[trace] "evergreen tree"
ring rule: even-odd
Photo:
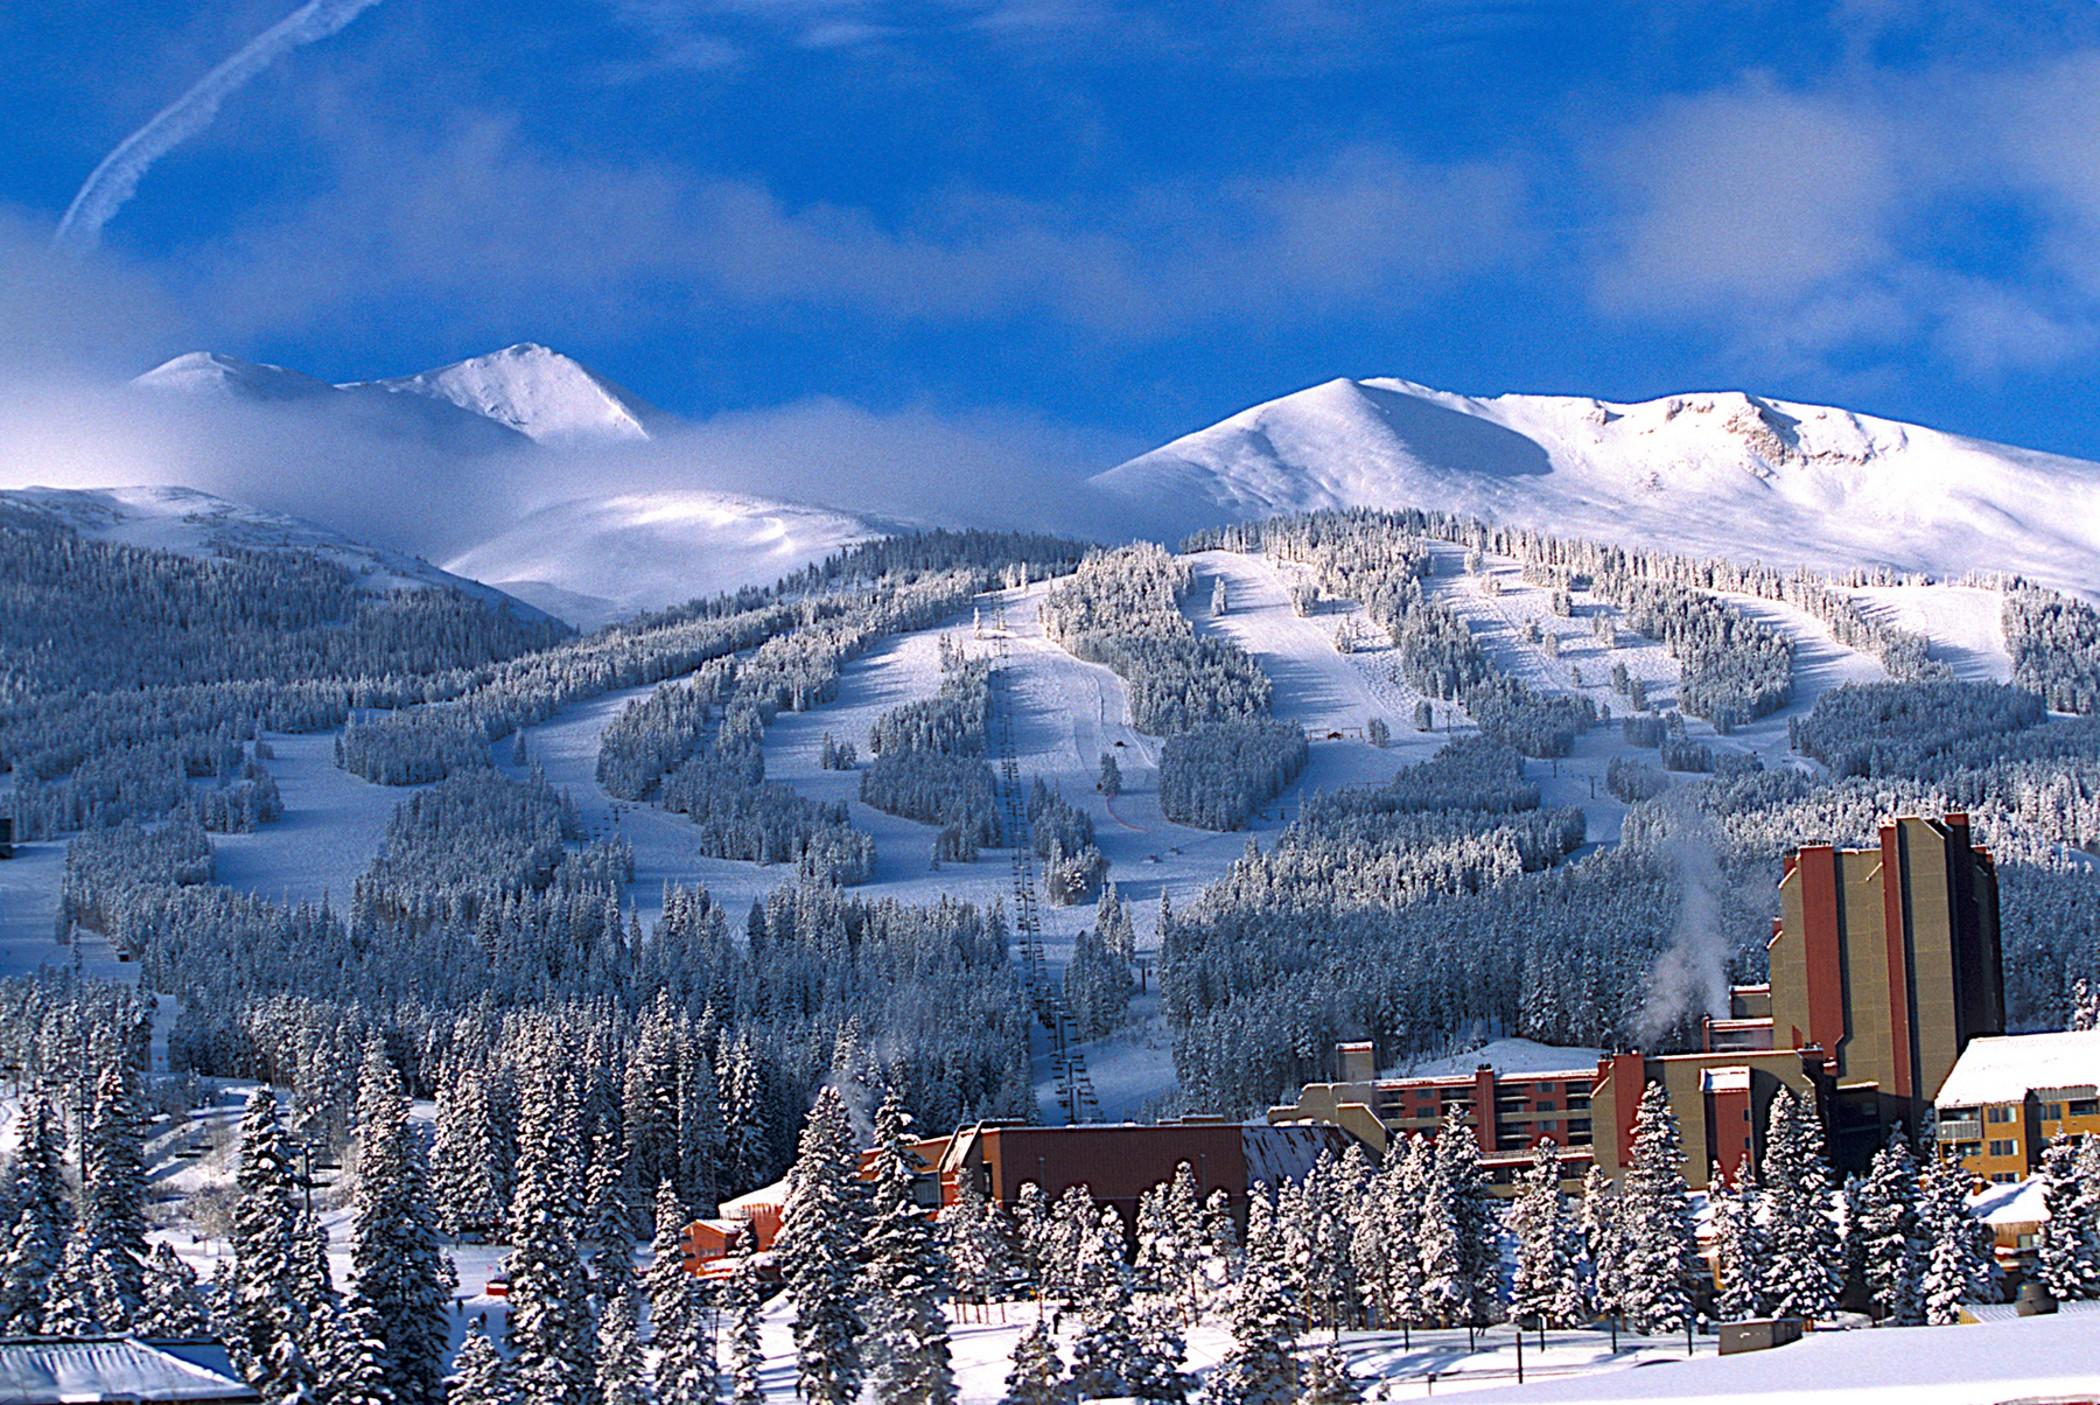
[[[956,1199],[939,1212],[938,1226],[941,1245],[951,1272],[955,1295],[964,1302],[986,1303],[1002,1292],[1012,1270],[1002,1209],[985,1197],[974,1172],[959,1176]]]
[[[1636,1332],[1665,1333],[1681,1330],[1689,1318],[1696,1251],[1686,1185],[1681,1172],[1682,1140],[1666,1094],[1659,1084],[1646,1085],[1636,1117],[1632,1152],[1618,1209],[1624,1251],[1622,1293],[1625,1314]]]
[[[859,1395],[862,1373],[859,1345],[863,1327],[857,1295],[858,1257],[867,1217],[857,1173],[857,1155],[845,1103],[835,1086],[826,1085],[818,1094],[802,1132],[774,1252],[794,1307],[798,1389],[809,1405],[852,1405]]]
[[[1045,1321],[1040,1318],[1021,1333],[1013,1351],[1011,1368],[1006,1380],[1005,1405],[1074,1405],[1077,1397],[1063,1370],[1053,1334]]]
[[[1136,1350],[1129,1369],[1129,1391],[1133,1398],[1159,1405],[1183,1405],[1194,1388],[1194,1380],[1182,1367],[1187,1347],[1178,1306],[1172,1299],[1159,1299],[1136,1313]]]
[[[7,1239],[0,1246],[0,1331],[11,1337],[41,1334],[48,1304],[58,1290],[72,1219],[66,1197],[63,1162],[63,1134],[50,1101],[41,1091],[33,1091],[25,1098],[16,1122],[16,1148],[3,1203],[13,1211]]]
[[[2100,1296],[2100,1187],[2086,1175],[2092,1158],[2081,1154],[2092,1140],[2085,1136],[2075,1142],[2059,1132],[2044,1149],[2039,1172],[2045,1216],[2037,1245],[2036,1272],[2051,1294],[2061,1302],[2076,1301]]]
[[[1042,1186],[1031,1180],[1023,1184],[1017,1197],[1015,1211],[1015,1242],[1019,1269],[1041,1297],[1049,1295],[1049,1261],[1052,1255],[1055,1230],[1052,1207]]]
[[[1499,1305],[1499,1243],[1484,1176],[1479,1167],[1477,1134],[1460,1118],[1453,1118],[1437,1133],[1422,1193],[1418,1244],[1421,1255],[1424,1309],[1431,1319],[1453,1326],[1483,1326],[1493,1321]]]
[[[317,1316],[321,1326],[316,1349],[315,1405],[393,1405],[397,1398],[388,1386],[387,1349],[378,1312],[354,1291],[340,1309],[332,1308]]]
[[[454,1360],[452,1374],[447,1380],[446,1405],[519,1405],[508,1366],[487,1334],[483,1321],[478,1317],[469,1324],[463,1343]]]
[[[1073,1350],[1072,1387],[1082,1400],[1134,1395],[1142,1372],[1139,1365],[1140,1345],[1133,1322],[1130,1278],[1122,1257],[1122,1235],[1119,1217],[1112,1206],[1099,1208],[1093,1232],[1082,1239],[1076,1276],[1084,1309],[1083,1324]]]
[[[646,1277],[652,1342],[656,1350],[655,1397],[663,1405],[700,1405],[713,1400],[717,1389],[716,1370],[699,1282],[683,1265],[684,1232],[690,1220],[671,1182],[666,1180],[657,1187],[652,1261]]]
[[[85,1247],[94,1313],[107,1331],[128,1331],[144,1300],[146,1182],[143,1163],[143,1119],[136,1104],[132,1076],[119,1056],[105,1063],[98,1077],[83,1140],[79,1232]]]
[[[1364,1394],[1350,1372],[1338,1345],[1330,1343],[1311,1355],[1304,1369],[1298,1397],[1298,1405],[1360,1405]]]
[[[1583,1321],[1581,1269],[1582,1237],[1561,1187],[1561,1160],[1558,1145],[1549,1139],[1537,1146],[1533,1164],[1521,1182],[1510,1212],[1510,1226],[1516,1241],[1513,1313],[1520,1317],[1534,1317],[1551,1326],[1568,1327]]]
[[[1880,1320],[1900,1327],[1924,1323],[1923,1280],[1925,1249],[1918,1216],[1918,1171],[1907,1139],[1899,1126],[1892,1130],[1887,1144],[1876,1153],[1862,1189],[1859,1226],[1866,1284]]]
[[[1235,1289],[1229,1315],[1231,1343],[1213,1373],[1207,1397],[1221,1405],[1282,1405],[1296,1397],[1299,1373],[1293,1352],[1299,1322],[1274,1254],[1273,1214],[1265,1189],[1258,1186],[1250,1197],[1250,1220],[1244,1270]]]
[[[469,1240],[484,1240],[502,1228],[505,1210],[495,1147],[485,1069],[466,1061],[454,1059],[439,1082],[432,1156],[432,1196],[445,1232]]]
[[[312,1329],[313,1300],[297,1292],[303,1254],[301,1193],[273,1093],[259,1086],[246,1104],[240,1130],[240,1156],[231,1237],[233,1259],[230,1300],[222,1305],[221,1331],[234,1363],[267,1403],[294,1402],[311,1398],[315,1370],[304,1343]]]
[[[1828,1318],[1838,1307],[1840,1258],[1821,1123],[1812,1101],[1806,1102],[1782,1088],[1770,1107],[1764,1163],[1760,1169],[1760,1221],[1770,1245],[1763,1294],[1773,1315],[1814,1319]]]
[[[577,1109],[571,1084],[548,1051],[539,1057],[520,1085],[519,1146],[515,1188],[509,1215],[510,1254],[509,1335],[519,1392],[534,1405],[587,1405],[594,1382],[593,1337],[585,1271],[578,1243],[582,1204],[575,1171],[578,1142]]]
[[[211,1334],[210,1316],[195,1271],[179,1257],[170,1245],[165,1242],[155,1244],[147,1260],[144,1281],[145,1298],[135,1328],[141,1336],[173,1340],[201,1338]]]
[[[764,1393],[762,1374],[761,1309],[760,1282],[755,1254],[748,1246],[729,1277],[725,1307],[729,1316],[732,1383],[731,1405],[763,1405]]]
[[[636,1289],[630,1269],[624,1274],[614,1270],[601,1287],[601,1308],[598,1319],[596,1377],[597,1405],[650,1405],[655,1398],[650,1387],[647,1358],[640,1338]]]
[[[1708,1185],[1716,1269],[1720,1289],[1717,1310],[1722,1321],[1742,1321],[1768,1315],[1763,1290],[1767,1246],[1758,1215],[1758,1193],[1753,1162],[1747,1156],[1740,1165],[1734,1184],[1725,1183],[1717,1165]]]
[[[1959,1322],[1961,1302],[1984,1300],[1994,1268],[1990,1228],[1968,1211],[1969,1176],[1957,1160],[1951,1157],[1929,1161],[1921,1177],[1919,1213],[1920,1228],[1928,1243],[1921,1288],[1929,1325],[1951,1325]]]
[[[1619,1224],[1619,1188],[1601,1168],[1593,1164],[1585,1176],[1579,1219],[1591,1268],[1589,1291],[1592,1308],[1600,1314],[1616,1318],[1623,1317],[1623,1255]]]
[[[934,1228],[915,1198],[922,1167],[912,1145],[911,1121],[894,1087],[878,1109],[863,1296],[866,1331],[863,1349],[876,1399],[883,1405],[948,1405],[955,1397],[946,1320],[942,1310],[949,1270]]]
[[[356,1295],[377,1323],[386,1383],[400,1405],[440,1405],[451,1292],[458,1280],[441,1248],[428,1192],[426,1159],[421,1140],[409,1123],[409,1100],[385,1054],[375,1044],[364,1061],[359,1088],[356,1181],[352,1212],[352,1271]]]

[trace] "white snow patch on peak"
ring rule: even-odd
[[[583,628],[630,615],[749,585],[767,584],[850,545],[895,531],[893,527],[833,509],[699,489],[677,489],[574,500],[542,507],[445,563],[447,570],[485,582]]]
[[[2100,464],[1997,445],[1832,407],[1785,402],[1734,390],[1685,393],[1632,404],[1585,397],[1508,394],[1484,400],[1381,377],[1330,381],[1245,410],[1098,475],[1092,484],[1131,505],[1147,527],[1163,532],[1275,514],[1348,507],[1442,510],[1633,545],[1829,569],[1880,565],[1949,579],[1973,571],[2020,573],[2065,588],[2088,592],[2100,554]]]
[[[252,363],[218,353],[197,351],[181,354],[134,378],[134,385],[190,393],[229,393],[260,400],[302,399],[331,394],[335,388],[324,381],[284,367],[263,363]]]
[[[639,398],[571,358],[542,345],[527,342],[416,375],[370,383],[382,389],[439,398],[541,441],[639,441],[651,438],[648,423],[658,413]]]

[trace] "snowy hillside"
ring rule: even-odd
[[[2093,561],[2100,556],[2100,465],[1977,441],[1843,410],[1768,400],[1735,392],[1685,394],[1633,405],[1585,398],[1519,395],[1477,400],[1395,379],[1337,379],[1244,411],[1096,476],[1092,484],[1127,501],[1147,523],[1165,531],[1294,511],[1361,506],[1442,509],[1633,544],[1828,569],[1878,565],[1954,578],[1971,571],[2023,573],[2061,588],[2091,590]]]
[[[189,489],[160,486],[138,486],[103,490],[31,488],[0,490],[0,525],[28,530],[68,528],[87,538],[206,558],[227,550],[297,553],[322,557],[352,572],[363,589],[374,594],[431,587],[456,590],[535,615],[539,612],[476,581],[443,571],[420,559],[355,541],[309,521],[236,503]]]
[[[871,521],[827,509],[729,494],[695,490],[630,494],[562,502],[534,511],[492,538],[447,561],[447,570],[485,582],[585,628],[643,609],[661,607],[749,584],[769,583],[844,546],[892,531]]]
[[[463,408],[541,442],[638,441],[652,438],[646,424],[661,415],[629,392],[564,355],[539,344],[524,343],[416,375],[343,387],[347,389],[369,388],[426,397]]]

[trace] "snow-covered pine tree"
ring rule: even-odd
[[[1900,1125],[1892,1129],[1887,1144],[1876,1153],[1861,1189],[1861,1212],[1858,1228],[1863,1250],[1865,1282],[1880,1321],[1897,1326],[1921,1325],[1924,1319],[1922,1290],[1924,1247],[1917,1214],[1918,1184],[1917,1164]]]
[[[763,1405],[764,1395],[762,1372],[761,1314],[762,1306],[757,1259],[748,1242],[729,1277],[723,1308],[729,1319],[729,1341],[732,1388],[731,1405]]]
[[[1649,1084],[1643,1092],[1636,1118],[1631,1159],[1626,1170],[1618,1213],[1623,1246],[1622,1295],[1625,1314],[1634,1330],[1649,1334],[1681,1331],[1692,1311],[1691,1290],[1697,1259],[1687,1189],[1681,1171],[1682,1139],[1666,1093],[1659,1084]]]
[[[1129,1370],[1129,1392],[1133,1398],[1159,1405],[1183,1405],[1195,1387],[1194,1379],[1183,1369],[1186,1347],[1179,1300],[1162,1296],[1134,1308],[1136,1348]]]
[[[1921,1287],[1928,1325],[1952,1325],[1960,1321],[1960,1305],[1965,1301],[1984,1301],[1991,1288],[1995,1268],[1990,1229],[1968,1209],[1969,1174],[1955,1157],[1937,1157],[1928,1162],[1921,1175],[1919,1214],[1921,1231],[1928,1243]]]
[[[654,1399],[649,1377],[647,1356],[640,1338],[638,1294],[630,1265],[609,1265],[599,1287],[601,1307],[598,1315],[596,1377],[597,1405],[650,1405]]]
[[[1016,1266],[1041,1298],[1049,1293],[1049,1262],[1052,1256],[1054,1237],[1053,1210],[1043,1186],[1031,1181],[1023,1184],[1017,1197],[1014,1216],[1015,1230]]]
[[[375,1044],[368,1052],[361,1071],[357,1107],[358,1128],[355,1189],[352,1210],[352,1274],[356,1295],[375,1318],[382,1348],[385,1382],[400,1405],[440,1405],[451,1292],[458,1278],[441,1249],[429,1193],[426,1158],[421,1140],[409,1122],[409,1099],[384,1051]]]
[[[2080,1155],[2090,1137],[2072,1140],[2059,1131],[2043,1150],[2039,1172],[2045,1216],[2037,1245],[2036,1274],[2059,1302],[2078,1301],[2100,1296],[2100,1186],[2088,1181],[2089,1159]]]
[[[975,1173],[959,1176],[956,1199],[940,1210],[937,1225],[941,1246],[948,1264],[955,1297],[962,1302],[985,1304],[1001,1291],[1010,1269],[999,1210],[985,1198]]]
[[[1226,1192],[1221,1188],[1214,1191],[1205,1203],[1202,1215],[1203,1253],[1198,1282],[1198,1295],[1202,1307],[1207,1310],[1229,1301],[1243,1258],[1238,1231]]]
[[[211,1335],[211,1320],[196,1272],[164,1241],[155,1244],[147,1260],[144,1279],[145,1297],[134,1328],[143,1337],[175,1340],[199,1338]]]
[[[518,1405],[518,1399],[507,1364],[489,1337],[482,1319],[477,1317],[468,1325],[462,1345],[454,1359],[453,1372],[447,1379],[446,1405]]]
[[[128,1331],[144,1299],[146,1181],[143,1160],[143,1119],[137,1104],[132,1074],[119,1054],[112,1054],[99,1073],[82,1144],[79,1232],[85,1245],[94,1315],[107,1331]]]
[[[1072,1387],[1081,1399],[1109,1398],[1135,1394],[1140,1345],[1132,1318],[1132,1297],[1129,1275],[1122,1256],[1122,1231],[1120,1217],[1112,1206],[1099,1207],[1093,1232],[1083,1237],[1078,1258],[1079,1300],[1084,1309],[1083,1324],[1073,1350]]]
[[[933,1225],[917,1202],[915,1190],[922,1166],[912,1145],[911,1120],[898,1091],[893,1087],[876,1114],[876,1145],[862,1281],[866,1333],[862,1348],[876,1400],[883,1405],[950,1405],[956,1395],[943,1302],[948,1293],[949,1269]]]
[[[476,1062],[456,1058],[446,1064],[439,1080],[432,1158],[432,1198],[440,1217],[440,1225],[447,1233],[472,1241],[486,1240],[503,1226],[505,1209],[493,1135],[485,1069]]]
[[[387,1348],[378,1312],[354,1290],[338,1308],[329,1308],[319,1315],[320,1328],[315,1347],[316,1380],[313,1392],[314,1405],[395,1405],[397,1397],[388,1387]]]
[[[1828,1167],[1824,1156],[1822,1124],[1813,1103],[1802,1100],[1790,1090],[1781,1089],[1770,1106],[1764,1161],[1760,1169],[1760,1218],[1769,1247],[1763,1295],[1773,1315],[1813,1319],[1828,1318],[1838,1308],[1840,1263]]]
[[[1060,1360],[1054,1335],[1045,1320],[1039,1318],[1021,1333],[1013,1351],[1011,1368],[1006,1379],[1005,1405],[1073,1405],[1077,1398]]]
[[[1330,1342],[1313,1353],[1304,1367],[1297,1401],[1299,1405],[1359,1405],[1363,1398],[1362,1390],[1349,1369],[1338,1344]]]
[[[835,1086],[828,1083],[817,1095],[800,1137],[774,1253],[794,1305],[798,1390],[811,1405],[851,1405],[858,1397],[863,1376],[859,1346],[863,1328],[858,1291],[859,1252],[868,1215],[857,1173],[857,1154],[845,1102]]]
[[[1451,1326],[1482,1327],[1494,1321],[1499,1309],[1500,1246],[1498,1228],[1479,1163],[1477,1134],[1462,1118],[1452,1118],[1437,1132],[1422,1198],[1418,1242],[1421,1253],[1424,1307],[1429,1318]]]
[[[1266,1187],[1256,1186],[1250,1195],[1250,1218],[1244,1267],[1233,1293],[1229,1316],[1231,1343],[1211,1375],[1206,1398],[1218,1405],[1283,1405],[1296,1397],[1299,1375],[1294,1349],[1299,1327],[1296,1305],[1292,1303],[1276,1255],[1276,1229]]]
[[[655,1199],[655,1226],[652,1260],[644,1281],[649,1300],[651,1341],[656,1351],[655,1396],[661,1405],[701,1405],[714,1399],[717,1389],[716,1372],[698,1279],[686,1270],[683,1259],[684,1232],[690,1220],[671,1180],[660,1182]]]
[[[233,1255],[230,1301],[222,1304],[219,1329],[236,1366],[266,1402],[293,1402],[308,1398],[314,1386],[314,1366],[304,1346],[317,1306],[297,1294],[303,1251],[301,1194],[273,1093],[259,1086],[247,1102],[240,1128],[240,1162],[236,1177],[236,1200],[230,1237]]]
[[[509,1336],[519,1392],[534,1405],[587,1405],[594,1383],[593,1336],[586,1275],[579,1246],[581,1195],[575,1173],[579,1138],[577,1108],[570,1081],[547,1048],[521,1074],[516,1184],[509,1213],[510,1258]]]
[[[16,1143],[4,1203],[13,1213],[6,1240],[0,1243],[0,1331],[9,1336],[29,1336],[43,1333],[47,1304],[55,1295],[73,1220],[66,1197],[63,1161],[63,1134],[50,1100],[39,1090],[26,1095],[16,1121]]]
[[[1741,1321],[1765,1316],[1767,1310],[1763,1292],[1766,1241],[1758,1214],[1758,1193],[1753,1162],[1745,1156],[1733,1183],[1724,1180],[1717,1164],[1710,1179],[1708,1193],[1716,1269],[1720,1289],[1716,1310],[1721,1321]]]
[[[1549,1138],[1538,1146],[1511,1205],[1508,1223],[1517,1245],[1512,1310],[1517,1317],[1533,1317],[1552,1327],[1572,1327],[1584,1319],[1582,1296],[1581,1235],[1561,1187],[1561,1158],[1558,1145]]]

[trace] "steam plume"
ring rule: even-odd
[[[98,245],[102,229],[135,192],[139,182],[157,160],[210,125],[223,102],[289,51],[334,35],[380,0],[310,0],[239,50],[120,143],[96,167],[71,202],[54,235],[54,244],[80,253]]]
[[[1649,977],[1649,993],[1635,1025],[1640,1039],[1650,1045],[1704,1014],[1725,1016],[1728,1010],[1728,942],[1721,929],[1718,909],[1723,880],[1703,813],[1689,803],[1675,803],[1671,836],[1664,851],[1672,865],[1683,898],[1669,946],[1660,954]]]

